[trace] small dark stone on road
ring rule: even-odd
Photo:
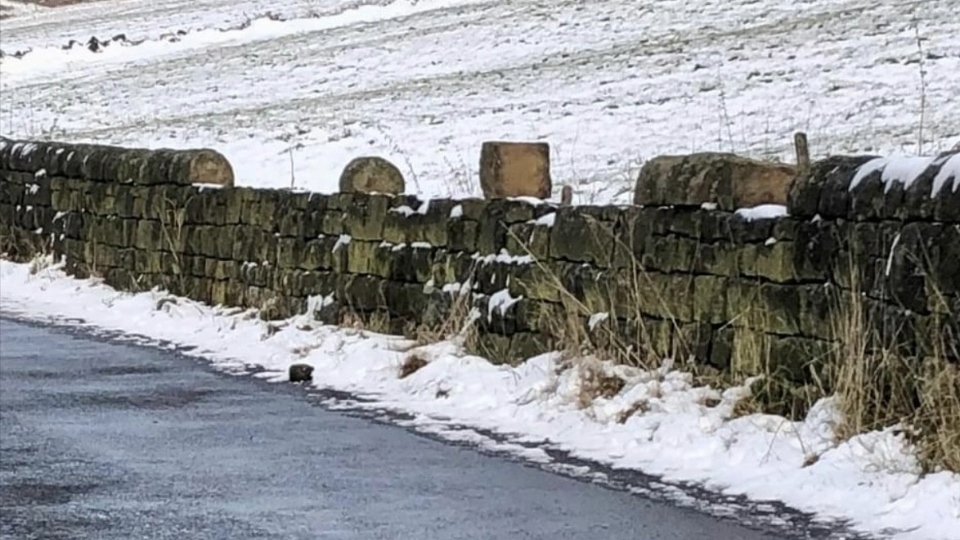
[[[312,373],[314,369],[312,366],[305,364],[295,364],[290,366],[289,371],[289,376],[290,382],[308,382],[312,381]]]

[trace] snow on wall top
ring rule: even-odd
[[[951,191],[956,192],[960,186],[960,152],[943,154],[935,157],[912,156],[894,157],[878,157],[866,163],[859,167],[850,184],[848,190],[853,190],[862,183],[864,179],[877,172],[881,173],[880,178],[886,192],[890,190],[894,183],[901,183],[905,190],[909,190],[920,177],[932,167],[939,168],[933,180],[930,196],[936,198],[949,184]]]

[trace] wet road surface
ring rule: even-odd
[[[0,318],[0,539],[232,539],[526,539],[773,540],[769,536],[687,509],[677,508],[422,437],[395,426],[380,424],[314,406],[293,387],[212,372],[203,362],[157,349],[111,342]]]

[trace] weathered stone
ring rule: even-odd
[[[383,225],[382,237],[384,241],[394,244],[417,243],[424,243],[434,247],[445,247],[448,242],[448,225],[450,221],[450,213],[454,206],[454,200],[437,200],[415,201],[410,204],[404,204],[396,205],[388,210]],[[399,199],[394,202],[405,202]]]
[[[304,231],[305,214],[301,211],[291,210],[282,213],[278,220],[277,234],[282,237],[288,237],[301,239],[305,238]]]
[[[163,236],[161,224],[159,222],[150,220],[141,220],[137,222],[137,230],[135,244],[136,248],[144,250],[153,250],[160,251],[162,248],[162,238]],[[87,238],[93,238],[92,234]],[[83,221],[86,224],[88,220]]]
[[[731,319],[726,310],[726,292],[728,284],[727,278],[712,276],[695,276],[694,281],[694,296],[693,317],[694,321],[713,324],[722,324],[730,321]]]
[[[749,276],[758,276],[779,283],[785,283],[796,281],[797,277],[793,262],[795,258],[794,251],[794,244],[790,242],[781,242],[777,241],[771,244],[763,244],[755,246],[755,255],[753,268],[743,265],[742,270],[743,274]]]
[[[936,306],[938,311],[943,311],[949,297],[960,297],[960,229],[955,226],[946,226],[942,228],[940,240],[933,249],[931,258],[933,263],[930,272],[930,278],[927,282],[928,297],[933,295],[935,301],[928,301],[928,305],[932,307]]]
[[[672,355],[677,360],[702,364],[708,362],[713,333],[712,327],[708,324],[694,323],[688,323],[676,327],[673,334]]]
[[[339,190],[344,193],[366,193],[399,194],[403,193],[405,189],[404,177],[397,167],[384,158],[373,156],[355,158],[350,161],[344,169],[339,180]]]
[[[599,221],[593,217],[580,212],[576,207],[558,209],[554,225],[550,228],[550,255],[554,258],[577,262],[585,262],[595,264],[602,267],[609,267],[613,264],[614,250],[614,238],[613,223]]]
[[[476,265],[476,260],[466,253],[458,252],[445,252],[441,250],[437,252],[430,270],[430,279],[434,280],[437,286],[448,284],[463,284],[473,278],[473,272]]]
[[[450,220],[447,226],[448,246],[451,250],[473,252],[477,250],[477,239],[478,223],[475,221],[460,220]]]
[[[661,156],[648,161],[641,170],[637,180],[634,201],[636,205],[665,206],[699,206],[705,203],[716,203],[720,209],[728,211],[765,204],[786,204],[788,193],[797,175],[795,168],[787,165],[762,162],[730,154],[716,153],[700,153],[684,156]]]
[[[700,246],[695,240],[680,236],[671,235],[667,236],[654,236],[648,237],[639,260],[643,268],[667,272],[687,272],[692,268],[697,257]]]
[[[712,366],[724,371],[728,371],[730,367],[733,350],[735,332],[734,328],[727,325],[724,325],[714,329],[713,336],[709,358],[707,363]]]
[[[314,379],[312,374],[314,370],[313,366],[306,364],[294,364],[289,367],[288,379],[293,383],[302,382],[310,382]]]
[[[741,259],[740,248],[735,244],[727,242],[718,242],[713,244],[699,244],[693,262],[692,271],[696,273],[709,274],[727,277],[736,277],[741,275]]]
[[[423,246],[410,246],[399,249],[393,248],[382,248],[377,251],[381,262],[375,269],[374,273],[387,271],[385,276],[393,281],[417,283],[425,283],[431,278],[433,266],[432,262],[434,253],[431,248]]]
[[[277,239],[276,243],[277,247],[277,266],[282,269],[292,269],[297,268],[300,263],[300,258],[304,252],[305,242],[298,238],[286,237],[282,237]]]
[[[480,185],[485,198],[494,199],[517,197],[531,197],[539,199],[548,199],[552,192],[552,182],[550,174],[550,152],[548,143],[537,143],[490,141],[482,144],[480,163]]]
[[[550,228],[538,225],[533,222],[527,222],[509,226],[509,228],[506,240],[507,244],[506,248],[509,253],[522,256],[531,256],[539,260],[546,260],[550,255],[549,250]]]
[[[484,212],[479,222],[477,233],[477,238],[476,245],[478,253],[483,255],[498,254],[501,250],[506,248],[506,240],[508,233],[507,224],[504,218],[504,209],[501,205],[495,204],[489,204],[484,208]]]
[[[484,199],[472,198],[458,200],[457,202],[462,210],[462,215],[463,219],[474,221],[479,221],[484,213],[486,208],[492,202]]]
[[[683,321],[693,321],[693,310],[694,280],[692,276],[672,275],[653,272],[642,272],[638,277],[639,286],[635,288],[637,297],[633,301],[641,313],[661,319]]]
[[[623,328],[623,333],[629,343],[635,343],[639,348],[638,355],[650,365],[659,365],[662,360],[670,357],[674,354],[673,343],[673,335],[676,321],[643,316],[638,318],[631,318],[626,321]]]
[[[849,184],[859,167],[874,158],[872,156],[835,156],[813,163],[809,172],[799,177],[794,183],[788,198],[788,213],[792,216],[803,219],[811,219],[823,210],[828,210],[822,217],[839,217],[844,215],[849,199]],[[824,205],[821,209],[821,200]]]
[[[825,340],[833,338],[836,322],[834,318],[837,314],[837,307],[836,288],[825,285],[813,284],[797,286],[800,308],[797,317],[797,324],[800,334],[809,337]]]
[[[343,274],[341,277],[337,292],[337,296],[344,305],[352,310],[365,311],[372,311],[385,307],[384,293],[386,281],[373,276]]]
[[[234,174],[231,164],[223,155],[213,149],[197,149],[172,152],[164,151],[159,152],[156,159],[158,170],[157,174],[150,174],[155,178],[159,178],[162,172],[167,172],[167,181],[174,184],[209,184],[230,187],[234,186]],[[148,159],[149,166],[153,166],[154,161]]]
[[[391,202],[389,197],[383,195],[355,196],[355,203],[344,209],[343,229],[345,233],[358,240],[373,241],[381,241],[383,234],[384,221]]]

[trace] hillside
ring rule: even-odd
[[[240,184],[334,191],[339,172],[351,157],[378,153],[395,161],[407,175],[409,189],[427,196],[476,194],[475,174],[480,141],[502,138],[550,141],[555,182],[574,184],[579,202],[628,201],[638,165],[657,154],[724,149],[769,159],[792,160],[791,133],[808,132],[814,157],[847,152],[930,153],[960,143],[960,16],[952,0],[914,1],[818,0],[796,3],[773,0],[674,1],[434,0],[384,2],[280,0],[158,0],[150,3],[125,0],[34,11],[2,21],[0,131],[7,135],[173,147],[214,146],[234,163]],[[125,38],[92,52],[81,45],[94,36],[103,42],[120,34]]]

